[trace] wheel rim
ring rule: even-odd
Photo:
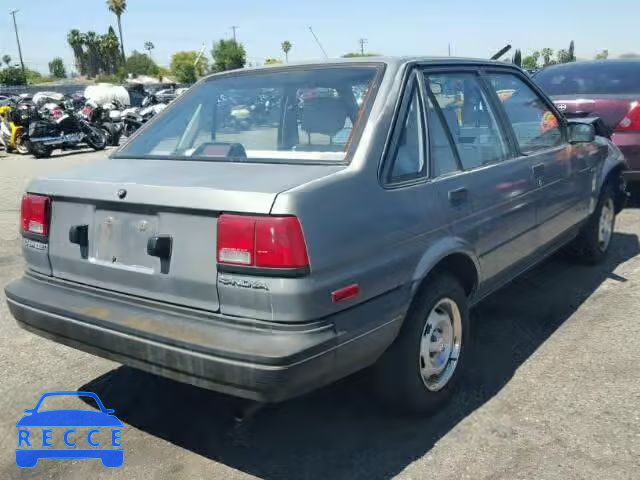
[[[609,197],[603,205],[600,215],[598,233],[598,247],[603,253],[608,249],[612,236],[614,228],[615,212],[613,202]]]
[[[441,390],[451,379],[457,366],[462,344],[462,320],[459,308],[455,302],[449,298],[444,298],[438,301],[427,317],[421,338],[419,364],[422,380],[426,388],[431,391]]]
[[[21,154],[25,154],[29,152],[29,151],[28,147],[22,138],[21,137],[17,139],[16,144],[16,150]]]

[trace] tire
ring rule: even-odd
[[[118,146],[120,138],[120,133],[116,127],[111,123],[104,123],[101,127],[101,129],[107,138],[107,144],[110,146]]]
[[[608,183],[602,189],[598,202],[594,211],[591,215],[578,236],[570,246],[570,251],[572,255],[587,264],[596,264],[602,262],[606,256],[609,250],[615,227],[615,203],[612,185]]]
[[[401,412],[425,414],[432,413],[450,397],[463,373],[470,340],[468,298],[460,282],[450,274],[440,273],[427,280],[418,291],[396,340],[383,355],[373,369],[374,383],[377,395],[384,403]]]
[[[51,156],[53,149],[51,148],[46,146],[40,145],[36,143],[37,144],[31,144],[31,152],[35,158],[39,159],[42,158],[48,158]]]
[[[106,134],[100,129],[92,127],[87,131],[85,139],[87,144],[93,149],[97,151],[106,148],[108,142],[108,138]]]

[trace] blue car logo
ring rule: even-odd
[[[113,413],[115,410],[105,409],[98,396],[90,392],[62,391],[43,394],[34,408],[25,410],[26,415],[17,422],[18,432],[18,447],[15,454],[15,461],[19,468],[34,468],[40,458],[69,459],[100,459],[104,467],[115,468],[122,466],[125,458],[120,444],[122,423]],[[64,409],[39,411],[45,398],[59,396],[81,396],[93,398],[101,411],[71,409]],[[54,442],[63,444],[65,448],[54,448]],[[82,448],[86,444],[88,448]]]

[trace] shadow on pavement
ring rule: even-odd
[[[267,479],[291,478],[322,479],[389,478],[399,473],[409,464],[427,453],[435,443],[467,416],[499,392],[518,368],[592,293],[606,278],[623,283],[626,279],[612,273],[615,268],[640,252],[636,235],[616,233],[607,262],[595,267],[579,265],[559,255],[542,264],[480,304],[473,312],[475,346],[468,363],[471,367],[460,391],[442,411],[429,418],[396,417],[380,409],[370,394],[366,374],[360,374],[303,397],[267,408],[239,427],[233,427],[233,412],[243,401],[123,367],[118,368],[79,388],[97,393],[108,408],[113,408],[122,421],[183,448],[246,473]]]

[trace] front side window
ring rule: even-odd
[[[347,66],[252,72],[211,78],[188,91],[174,105],[143,132],[119,150],[115,157],[184,160],[222,160],[232,158],[248,161],[342,161],[353,144],[354,132],[366,122],[367,107],[373,100],[374,95],[370,95],[380,70],[375,66]]]
[[[430,90],[430,100],[436,104],[432,106],[440,110],[452,137],[463,167],[466,170],[497,162],[504,159],[508,152],[507,145],[494,114],[482,90],[478,76],[473,73],[427,74],[425,76],[427,85]],[[451,157],[442,158],[444,172],[449,171],[453,168]],[[430,121],[428,128],[432,128],[434,122]],[[439,141],[438,146],[444,142]]]
[[[542,98],[529,86],[522,80],[515,75],[506,73],[488,75],[489,80],[503,105],[514,132],[517,141],[523,154],[542,149],[550,148],[560,145],[563,141],[561,122],[549,108]]]

